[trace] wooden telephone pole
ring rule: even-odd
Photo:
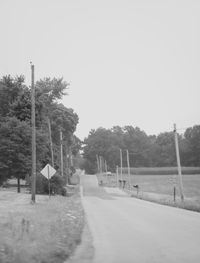
[[[179,185],[181,197],[181,200],[184,201],[183,185],[182,178],[181,168],[180,159],[179,148],[178,141],[178,137],[176,129],[176,124],[174,124],[174,128],[175,144],[176,151],[177,163],[178,170],[179,180]]]
[[[48,116],[47,119],[49,132],[50,148],[51,150],[51,156],[52,166],[54,169],[54,161],[53,146],[52,138],[51,129],[51,124],[50,119]]]
[[[60,131],[60,151],[61,165],[61,175],[63,178],[63,136],[61,128]]]
[[[107,183],[108,183],[108,179],[107,166],[107,162],[108,161],[104,160],[104,164],[106,176]]]
[[[129,153],[128,148],[126,152],[127,152],[127,161],[128,173],[129,181],[129,185],[131,185],[131,181],[130,172],[130,166],[129,157]]]
[[[32,165],[31,188],[31,199],[34,204],[35,202],[36,182],[36,139],[35,122],[35,94],[34,77],[34,65],[31,64],[31,115],[32,133]]]
[[[102,160],[102,156],[99,156],[100,170],[100,174],[104,173],[103,172]]]
[[[97,168],[98,172],[96,173],[100,173],[100,166],[99,161],[99,157],[100,156],[96,155],[97,164]]]
[[[122,149],[120,149],[120,168],[121,180],[123,179],[122,176],[122,166],[123,162],[122,157]]]
[[[65,146],[66,148],[65,147],[66,151],[66,183],[69,184],[70,171],[69,156],[69,151],[67,141]]]
[[[119,187],[119,173],[118,166],[116,166],[116,175],[117,187]]]

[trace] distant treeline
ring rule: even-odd
[[[83,167],[88,173],[93,173],[97,172],[97,162],[96,156],[102,156],[102,159],[106,161],[109,170],[115,171],[117,165],[120,166],[120,149],[122,149],[123,167],[127,167],[127,154],[126,150],[129,150],[130,167],[177,167],[174,137],[174,132],[165,132],[158,135],[148,135],[138,127],[128,126],[123,127],[115,126],[111,129],[99,128],[91,131],[89,135],[84,141],[84,157],[85,161]],[[184,134],[178,135],[179,146],[180,150],[181,166],[188,167],[200,167],[200,124],[186,129]],[[164,170],[162,170],[163,174]]]

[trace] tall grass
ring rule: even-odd
[[[98,174],[97,176],[99,183],[99,185],[109,187],[122,187],[123,185],[118,183],[116,179],[125,180],[125,188],[123,190],[135,197],[146,200],[166,205],[179,207],[195,211],[200,212],[200,174],[189,174],[191,175],[183,174],[183,179],[184,197],[185,195],[184,204],[181,200],[178,180],[178,175],[167,174],[163,175],[146,175],[142,174],[138,175],[131,174],[131,177],[129,178],[128,174],[122,174],[122,179],[120,174],[118,178],[117,178],[116,174],[112,174],[112,176],[108,176],[105,174]],[[174,201],[174,186],[176,189],[176,195]],[[139,187],[137,188],[133,187],[134,185]],[[130,184],[128,183],[130,179]]]
[[[79,197],[76,195],[68,198],[59,196],[52,197],[48,199],[41,198],[37,196],[40,200],[34,205],[29,204],[27,201],[27,197],[25,197],[24,201],[16,205],[19,207],[14,207],[8,203],[7,198],[5,198],[8,208],[12,208],[9,213],[6,207],[0,207],[0,262],[3,263],[51,263],[59,263],[64,261],[73,251],[81,239],[81,235],[83,227],[83,209],[82,209]]]

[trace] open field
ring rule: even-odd
[[[174,175],[178,173],[178,171],[177,167],[133,167],[135,168],[130,168],[130,173],[133,175],[170,175],[174,174]],[[182,173],[183,174],[200,174],[200,167],[181,167]],[[122,170],[124,174],[128,174],[128,168],[123,167]]]
[[[178,175],[130,175],[130,187],[129,184],[129,178],[127,174],[123,174],[122,180],[126,180],[125,190],[129,190],[133,196],[137,196],[137,189],[132,186],[137,184],[139,187],[139,192],[138,197],[144,199],[157,202],[163,203],[168,205],[183,206],[180,202],[180,194],[178,184]],[[184,207],[190,209],[200,211],[200,175],[196,174],[189,175],[182,175],[183,181],[184,192],[185,198],[185,202]],[[117,187],[117,178],[115,173],[111,176],[101,175],[97,175],[100,184],[107,186],[112,186]],[[176,188],[176,202],[174,202],[174,185]],[[121,175],[119,175],[119,179],[121,179]]]
[[[75,248],[80,242],[84,223],[84,215],[78,192],[70,197],[52,196],[49,200],[49,197],[44,195],[36,195],[36,204],[34,205],[30,203],[31,196],[29,194],[23,193],[18,194],[9,189],[5,190],[1,188],[0,193],[0,263],[28,263],[46,263],[44,262],[53,263],[57,263],[62,262],[71,255]]]

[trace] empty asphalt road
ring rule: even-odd
[[[84,175],[80,178],[83,190],[83,203],[87,218],[90,231],[92,235],[94,250],[94,263],[135,263],[200,263],[200,214],[195,212],[164,206],[149,202],[144,201],[129,197],[120,190],[113,188],[103,188],[98,186],[97,179],[95,175]]]

